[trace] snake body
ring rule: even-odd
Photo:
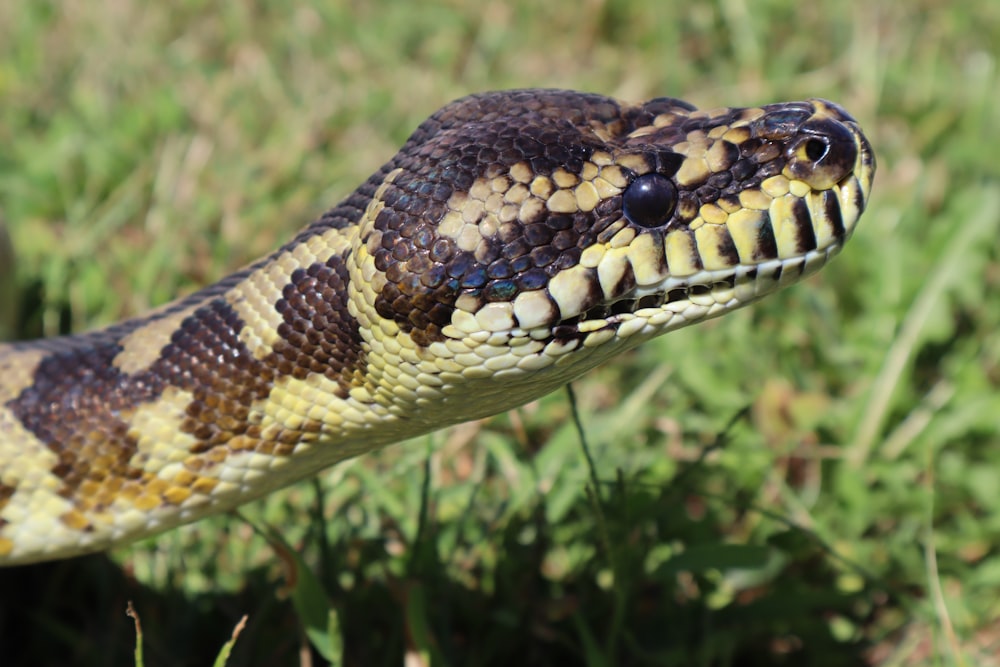
[[[71,556],[108,548],[228,509],[363,452],[455,423],[493,414],[539,397],[614,355],[653,336],[733,310],[818,270],[850,236],[868,200],[875,167],[871,147],[852,118],[836,105],[821,100],[703,111],[671,98],[631,105],[598,95],[552,90],[520,90],[469,96],[444,107],[420,125],[400,151],[359,188],[274,253],[186,298],[102,330],[72,336],[0,345],[0,564],[8,565]]]

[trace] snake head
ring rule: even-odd
[[[558,91],[506,92],[500,109],[490,95],[469,97],[441,110],[421,127],[386,172],[368,212],[359,254],[375,292],[372,325],[391,320],[419,346],[481,338],[507,345],[533,341],[525,350],[552,344],[546,359],[507,358],[495,366],[548,364],[556,354],[613,340],[636,341],[727,312],[819,269],[851,235],[868,199],[875,167],[872,149],[853,118],[835,104],[820,99],[755,107],[701,111],[682,101],[664,97],[629,107],[609,98]]]

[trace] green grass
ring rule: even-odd
[[[593,372],[573,386],[594,467],[588,468],[565,391],[484,422],[463,425],[342,465],[227,517],[205,521],[106,556],[0,571],[0,655],[4,664],[134,665],[135,629],[124,609],[131,599],[142,620],[145,665],[212,665],[243,615],[249,615],[227,665],[301,665],[309,637],[346,665],[508,665],[997,665],[1000,640],[1000,297],[1000,175],[995,146],[1000,120],[1000,4],[874,1],[645,3],[616,0],[487,3],[333,2],[324,7],[121,0],[111,3],[0,2],[0,208],[17,252],[12,336],[34,338],[106,324],[208,283],[273,247],[352,189],[392,153],[422,118],[450,99],[472,91],[533,85],[579,88],[635,99],[671,94],[707,107],[820,96],[844,103],[866,128],[878,154],[879,170],[871,206],[843,256],[810,281],[721,320],[666,336]],[[274,526],[302,558],[272,547],[248,524]]]

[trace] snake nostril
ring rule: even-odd
[[[832,119],[821,119],[811,121],[802,126],[798,137],[791,142],[786,150],[787,161],[784,172],[787,177],[804,181],[815,190],[824,190],[834,186],[853,170],[858,156],[858,147],[852,131],[844,124]]]

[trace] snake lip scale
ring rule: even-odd
[[[818,270],[850,238],[869,197],[876,164],[870,144],[852,117],[834,103],[818,100],[704,111],[670,97],[633,105],[599,95],[557,90],[519,90],[473,95],[448,104],[421,124],[398,153],[350,195],[270,255],[185,298],[105,329],[64,337],[0,345],[0,566],[79,555],[122,544],[228,509],[361,453],[454,423],[486,416],[535,399],[644,339],[732,311]]]

